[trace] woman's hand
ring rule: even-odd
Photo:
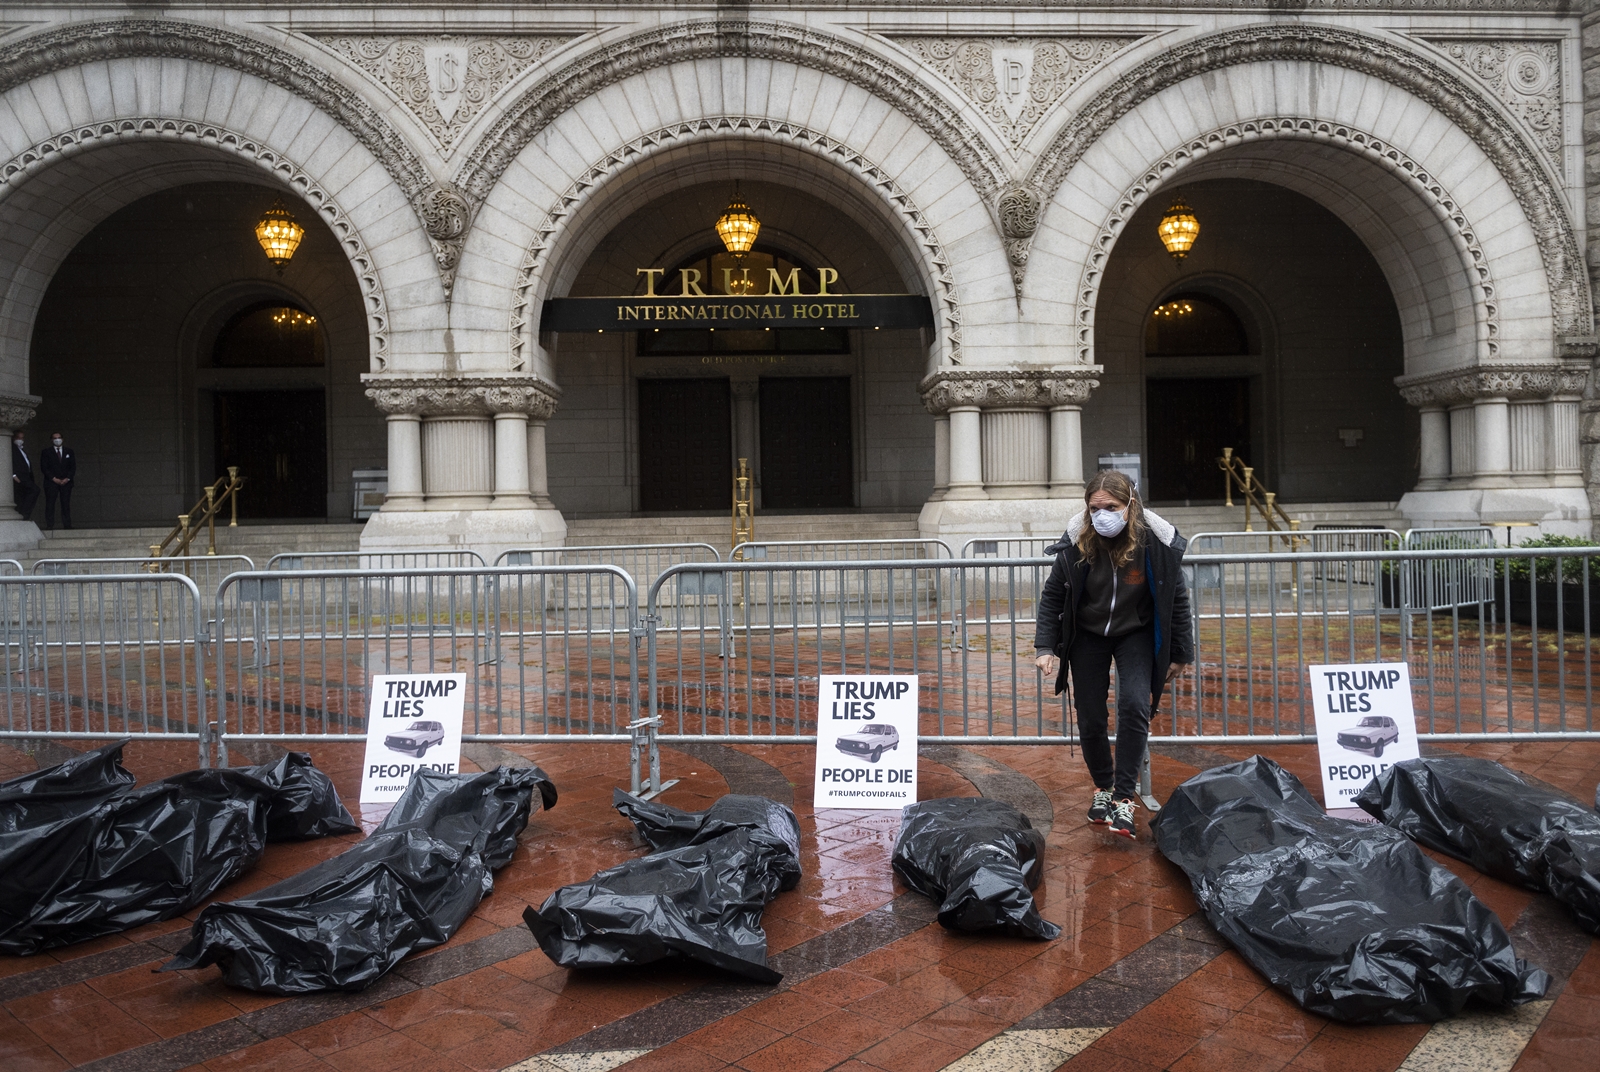
[[[1035,664],[1039,671],[1048,678],[1054,678],[1059,672],[1059,659],[1054,655],[1047,652],[1036,657]]]

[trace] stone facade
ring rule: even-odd
[[[199,411],[205,270],[164,296],[171,307],[119,366],[94,323],[94,251],[113,225],[198,182],[272,193],[316,226],[316,249],[282,275],[234,269],[216,284],[281,290],[326,309],[340,334],[327,367],[330,515],[338,512],[352,468],[387,467],[391,498],[363,536],[370,547],[560,542],[566,515],[638,511],[637,380],[705,373],[641,354],[629,338],[542,331],[542,302],[556,296],[631,293],[634,267],[687,257],[710,233],[705,208],[734,178],[759,191],[770,232],[820,263],[849,264],[858,284],[927,295],[933,326],[919,332],[854,332],[849,355],[797,357],[787,373],[851,379],[856,507],[920,510],[928,536],[1058,530],[1099,450],[1147,449],[1140,325],[1156,302],[1193,284],[1257,303],[1265,349],[1191,372],[1255,378],[1264,446],[1287,498],[1363,498],[1356,485],[1405,491],[1402,510],[1414,520],[1539,520],[1552,531],[1585,532],[1600,485],[1591,226],[1599,217],[1600,16],[1593,5],[1541,0],[1307,0],[1178,0],[1165,4],[1077,3],[773,0],[724,11],[666,4],[382,5],[100,7],[5,0],[0,16],[0,398],[62,420],[112,406],[88,378],[123,376],[156,419],[118,435],[130,471],[173,474],[152,493],[165,514],[203,478],[204,451],[183,414]],[[1327,242],[1285,242],[1276,262],[1247,256],[1217,210],[1185,275],[1153,252],[1151,225],[1178,189],[1240,190],[1266,182],[1316,204]],[[759,454],[749,385],[765,372],[720,368],[734,383],[734,450]],[[1295,265],[1342,242],[1360,253],[1363,288]],[[1319,329],[1344,294],[1372,317]],[[1373,427],[1362,461],[1328,432]],[[105,520],[143,520],[107,499]]]

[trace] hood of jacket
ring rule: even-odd
[[[1088,510],[1084,509],[1079,511],[1070,518],[1065,532],[1059,541],[1043,549],[1046,555],[1056,555],[1067,546],[1076,543],[1088,521]],[[1171,547],[1177,535],[1177,528],[1172,523],[1146,507],[1143,511],[1143,519],[1146,526],[1161,544]]]

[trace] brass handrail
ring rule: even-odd
[[[228,527],[237,527],[237,499],[244,482],[236,466],[228,466],[226,477],[221,477],[205,488],[203,497],[188,512],[179,515],[177,526],[158,544],[151,545],[151,558],[188,556],[191,543],[203,527],[208,530],[208,555],[216,555],[215,538],[216,516],[226,504],[231,510]]]
[[[1224,447],[1222,457],[1217,459],[1218,465],[1225,473],[1225,505],[1230,508],[1234,507],[1233,492],[1237,488],[1245,500],[1245,532],[1253,532],[1252,508],[1259,512],[1269,532],[1284,532],[1279,538],[1293,551],[1310,542],[1304,537],[1292,534],[1299,530],[1299,520],[1291,518],[1276,501],[1276,493],[1268,491],[1255,475],[1254,468],[1245,464],[1243,459],[1235,456],[1231,447]],[[1281,518],[1285,529],[1280,529],[1277,521]]]
[[[754,537],[753,506],[753,480],[749,467],[747,458],[739,458],[737,471],[734,478],[732,514],[732,547],[737,548],[743,543],[751,542]]]

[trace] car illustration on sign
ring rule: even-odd
[[[840,736],[836,741],[836,749],[845,754],[864,758],[873,763],[877,763],[885,751],[898,748],[900,741],[898,732],[893,726],[885,724],[875,724],[862,727],[860,731]]]
[[[393,751],[412,754],[420,759],[430,747],[443,743],[444,731],[441,722],[428,720],[419,720],[413,722],[409,727],[386,735],[384,743],[387,748]]]
[[[1386,745],[1396,743],[1400,737],[1394,718],[1387,716],[1366,716],[1356,726],[1340,731],[1337,736],[1339,746],[1351,751],[1369,753],[1374,757],[1382,757]]]

